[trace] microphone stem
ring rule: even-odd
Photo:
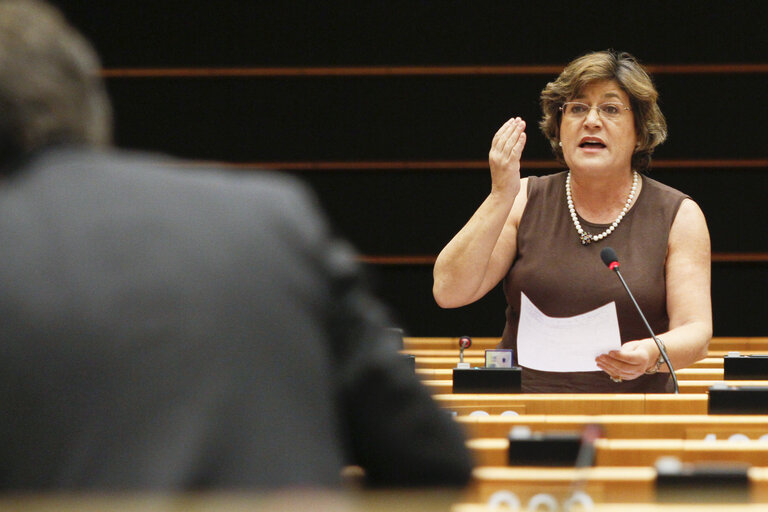
[[[614,270],[628,294],[650,334],[660,352],[661,356],[668,367],[670,373],[673,380],[674,390],[675,394],[679,394],[679,388],[677,378],[668,356],[659,339],[655,335],[653,331],[639,306],[625,281],[617,267]]]

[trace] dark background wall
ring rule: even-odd
[[[119,146],[157,150],[187,158],[223,161],[246,173],[266,168],[297,174],[313,187],[339,233],[350,239],[363,255],[374,284],[408,334],[420,336],[500,336],[505,302],[498,288],[476,304],[456,310],[439,310],[431,296],[431,264],[436,254],[469,217],[489,191],[487,153],[495,130],[509,117],[519,115],[529,122],[529,138],[523,161],[523,174],[543,174],[559,170],[535,125],[539,118],[538,93],[566,62],[587,51],[611,48],[632,52],[652,70],[671,132],[668,141],[657,151],[650,175],[691,195],[704,209],[712,234],[715,335],[768,335],[768,144],[765,127],[768,120],[768,2],[699,0],[618,2],[562,1],[391,1],[351,2],[195,0],[180,3],[110,0],[56,2],[100,51],[115,107]]]

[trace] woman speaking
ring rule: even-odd
[[[658,94],[649,75],[631,54],[609,51],[586,54],[568,64],[556,80],[547,84],[541,94],[543,117],[539,125],[557,157],[569,170],[545,176],[520,179],[520,160],[526,141],[526,122],[518,117],[510,119],[495,133],[489,154],[492,184],[489,196],[438,256],[434,269],[434,296],[440,307],[459,307],[476,301],[502,281],[507,302],[506,323],[500,346],[513,349],[523,369],[523,392],[668,392],[669,371],[639,314],[614,274],[601,262],[600,250],[610,245],[620,257],[622,274],[658,338],[662,341],[674,369],[684,368],[705,356],[712,333],[710,285],[710,242],[705,218],[699,206],[688,196],[642,174],[650,165],[652,151],[666,139],[666,122],[657,104]],[[532,317],[554,322],[583,317],[609,304],[620,343],[608,351],[597,353],[584,329],[561,329],[556,350],[530,327]],[[568,354],[586,353],[592,368],[568,367]],[[547,359],[559,360],[555,371],[547,363]],[[526,360],[546,362],[526,366]]]

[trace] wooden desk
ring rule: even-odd
[[[646,414],[634,415],[628,414],[606,415],[553,415],[492,416],[460,416],[455,419],[462,427],[469,438],[506,438],[512,428],[518,426],[528,427],[533,432],[579,432],[587,425],[596,424],[601,426],[605,438],[612,439],[703,439],[709,434],[714,434],[717,439],[725,440],[734,434],[742,434],[752,439],[756,439],[768,433],[768,415],[753,416],[749,415],[652,415]]]
[[[416,369],[450,369],[455,367],[459,360],[458,337],[421,338],[417,337],[404,337],[402,353],[410,354],[416,356]],[[735,351],[745,354],[768,354],[768,337],[718,337],[711,340],[706,358],[693,364],[688,369],[698,370],[705,369],[719,369],[722,373],[723,363],[722,358],[730,352]],[[484,351],[496,347],[501,338],[473,338],[472,347],[464,351],[464,361],[473,366],[485,366]],[[686,380],[686,373],[679,373],[679,380]],[[709,379],[704,377],[697,380]]]
[[[731,380],[727,381],[719,380],[682,380],[678,379],[679,394],[706,394],[711,386],[724,383],[730,386],[757,386],[768,387],[768,381],[756,381],[752,380],[740,381]],[[429,388],[433,394],[448,394],[453,392],[453,385],[452,380],[444,379],[423,379],[422,383]]]
[[[583,489],[598,503],[650,503],[655,501],[656,495],[655,489],[656,475],[655,469],[650,467],[606,467],[587,468],[579,470],[573,468],[499,467],[479,467],[473,471],[473,483],[465,501],[476,503],[486,503],[494,492],[505,490],[514,491],[524,504],[536,493],[548,493],[557,496],[569,496],[575,481],[584,481]],[[752,502],[768,502],[768,468],[751,467],[748,471],[750,483],[750,497]]]
[[[403,337],[403,346],[405,351],[426,349],[449,350],[454,350],[458,355],[458,344],[459,336],[455,337]],[[472,337],[472,345],[471,349],[482,350],[495,348],[500,341],[500,337]]]
[[[455,368],[459,360],[458,354],[454,356],[415,356],[415,365],[417,369],[450,369]],[[688,368],[703,369],[723,369],[723,354],[719,356],[714,356],[705,358],[693,364]],[[485,365],[485,361],[484,357],[465,357],[464,361],[470,364],[471,367],[481,367]]]
[[[595,443],[595,466],[604,466],[625,467],[644,466],[653,467],[659,458],[671,455],[683,462],[694,463],[712,462],[725,463],[743,463],[753,466],[768,466],[768,442],[756,441],[735,442],[729,441],[714,441],[675,439],[597,439]],[[509,441],[505,438],[477,438],[466,441],[477,466],[508,466]]]
[[[408,354],[418,357],[439,357],[448,358],[458,362],[460,353],[458,349],[410,349],[408,350],[401,350],[401,353]],[[465,362],[469,359],[481,361],[481,366],[484,365],[485,350],[471,348],[464,351]],[[732,351],[724,350],[716,350],[710,349],[707,353],[707,357],[723,359],[722,358],[727,355]],[[764,350],[758,350],[745,348],[738,352],[743,355],[754,354],[766,354],[768,351]]]
[[[760,503],[735,504],[731,503],[697,503],[663,504],[659,503],[651,504],[623,503],[596,503],[592,512],[765,512],[767,505]],[[451,512],[500,512],[506,510],[484,504],[464,503],[458,503],[451,508]]]
[[[677,371],[678,381],[690,380],[705,380],[722,381],[724,377],[724,372],[721,364],[720,368],[687,368]],[[421,368],[416,370],[416,375],[423,380],[451,380],[453,368]]]
[[[0,497],[0,510],[18,512],[303,512],[449,512],[456,503],[463,500],[461,489],[359,489],[355,488],[331,489],[313,488],[301,485],[272,490],[242,488],[238,489],[177,492],[166,492],[149,490],[112,492],[101,491],[77,492],[14,492],[4,491]]]
[[[655,492],[656,470],[649,467],[621,468],[595,467],[579,471],[570,468],[500,467],[478,467],[473,472],[473,480],[467,501],[478,503],[486,503],[492,494],[498,491],[507,490],[514,492],[525,505],[534,494],[545,493],[558,497],[563,497],[569,494],[574,481],[584,479],[583,490],[596,502],[636,502],[647,503],[655,501]]]
[[[714,337],[710,341],[708,349],[712,351],[726,352],[731,351],[759,351],[768,352],[768,337]],[[427,349],[452,350],[458,353],[458,342],[459,336],[454,337],[403,337],[403,344],[405,351]],[[500,337],[472,337],[472,345],[469,349],[482,350],[495,348],[500,341]]]
[[[458,415],[465,415],[477,410],[482,410],[491,414],[499,414],[510,409],[520,414],[564,414],[575,415],[632,414],[706,414],[708,406],[708,395],[692,393],[679,395],[667,394],[437,394],[433,396],[440,406],[449,410],[456,411]]]

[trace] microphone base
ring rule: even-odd
[[[513,466],[572,467],[576,465],[582,445],[581,435],[577,433],[566,433],[548,432],[532,434],[525,437],[518,437],[513,434],[509,435],[508,465]],[[587,462],[590,467],[593,463],[593,459]]]
[[[750,489],[750,483],[747,465],[738,463],[722,464],[695,463],[682,465],[679,469],[672,471],[657,470],[656,500],[660,503],[746,503],[751,502]]]
[[[513,367],[511,368],[477,368],[463,369],[457,368],[453,369],[452,377],[453,381],[453,393],[521,393],[521,374],[522,372],[520,367]]]
[[[742,387],[718,385],[709,388],[708,409],[708,414],[750,414],[761,415],[768,414],[768,387],[760,386],[746,386]]]
[[[724,357],[724,380],[768,380],[768,356],[762,355],[729,355]]]

